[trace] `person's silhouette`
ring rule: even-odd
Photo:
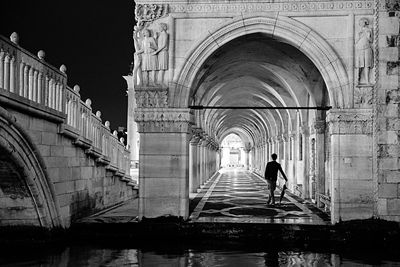
[[[286,176],[282,169],[281,165],[277,162],[276,163],[277,156],[275,153],[271,155],[272,161],[267,163],[265,170],[265,178],[269,184],[269,190],[270,190],[268,199],[267,204],[275,204],[274,192],[276,188],[276,186],[278,170],[280,171],[282,175],[286,182],[288,181]]]

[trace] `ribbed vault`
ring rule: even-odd
[[[301,52],[297,48],[272,38],[266,34],[256,33],[239,37],[220,47],[205,61],[195,78],[191,93],[191,100],[193,105],[213,106],[279,107],[300,107],[329,105],[328,95],[325,84],[320,73],[313,63]],[[208,109],[197,113],[196,123],[210,136],[221,143],[224,137],[231,133],[237,133],[245,144],[251,147],[261,140],[281,135],[295,130],[296,126],[307,120],[307,112],[303,110],[273,109]]]

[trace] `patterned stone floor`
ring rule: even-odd
[[[285,196],[279,205],[280,189],[275,190],[276,205],[266,205],[268,195],[267,184],[265,180],[258,176],[242,169],[223,169],[211,179],[206,184],[197,195],[191,196],[190,211],[190,220],[193,222],[226,222],[249,223],[265,223],[298,224],[325,225],[330,223],[328,215],[322,212],[311,204],[286,191]]]

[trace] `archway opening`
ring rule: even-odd
[[[246,161],[245,163],[245,158],[244,145],[240,137],[236,134],[232,133],[225,137],[222,142],[220,147],[221,151],[221,167],[224,168],[241,168],[245,167]]]
[[[265,165],[272,153],[278,154],[278,160],[282,165],[289,179],[289,189],[294,193],[304,198],[318,201],[318,197],[330,194],[330,183],[325,180],[329,158],[325,137],[325,110],[288,109],[295,107],[306,107],[329,106],[331,102],[325,81],[315,64],[302,52],[291,44],[267,34],[259,32],[241,36],[219,47],[206,59],[194,78],[190,93],[190,104],[215,107],[230,107],[225,109],[208,109],[196,111],[196,126],[202,129],[207,137],[211,137],[224,149],[224,139],[234,133],[242,140],[242,149],[249,153],[249,170],[263,176]],[[315,139],[315,169],[310,171],[311,139]],[[222,151],[221,166],[229,165],[228,155]],[[315,185],[316,189],[312,196],[310,188]],[[234,107],[249,107],[246,109],[239,109]],[[272,109],[259,109],[267,106]]]
[[[0,148],[0,219],[0,226],[42,226],[41,219],[39,215],[35,201],[23,175],[19,170],[18,166],[7,156],[8,153]]]

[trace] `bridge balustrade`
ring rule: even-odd
[[[16,95],[60,112],[65,112],[63,109],[64,94],[67,78],[66,74],[45,62],[43,57],[41,59],[1,36],[0,37],[0,88],[10,93],[10,96]],[[60,69],[65,70],[65,66]]]
[[[13,42],[0,35],[0,102],[20,107],[26,107],[27,111],[32,111],[32,107],[39,109],[39,114],[44,113],[53,115],[62,123],[60,132],[74,139],[75,144],[82,147],[100,162],[104,164],[121,176],[128,177],[130,172],[129,152],[115,134],[111,134],[109,121],[103,125],[100,112],[93,113],[90,98],[82,102],[79,92],[79,85],[72,88],[67,86],[66,66],[62,65],[59,70],[44,60],[44,52],[40,50],[37,57]]]

